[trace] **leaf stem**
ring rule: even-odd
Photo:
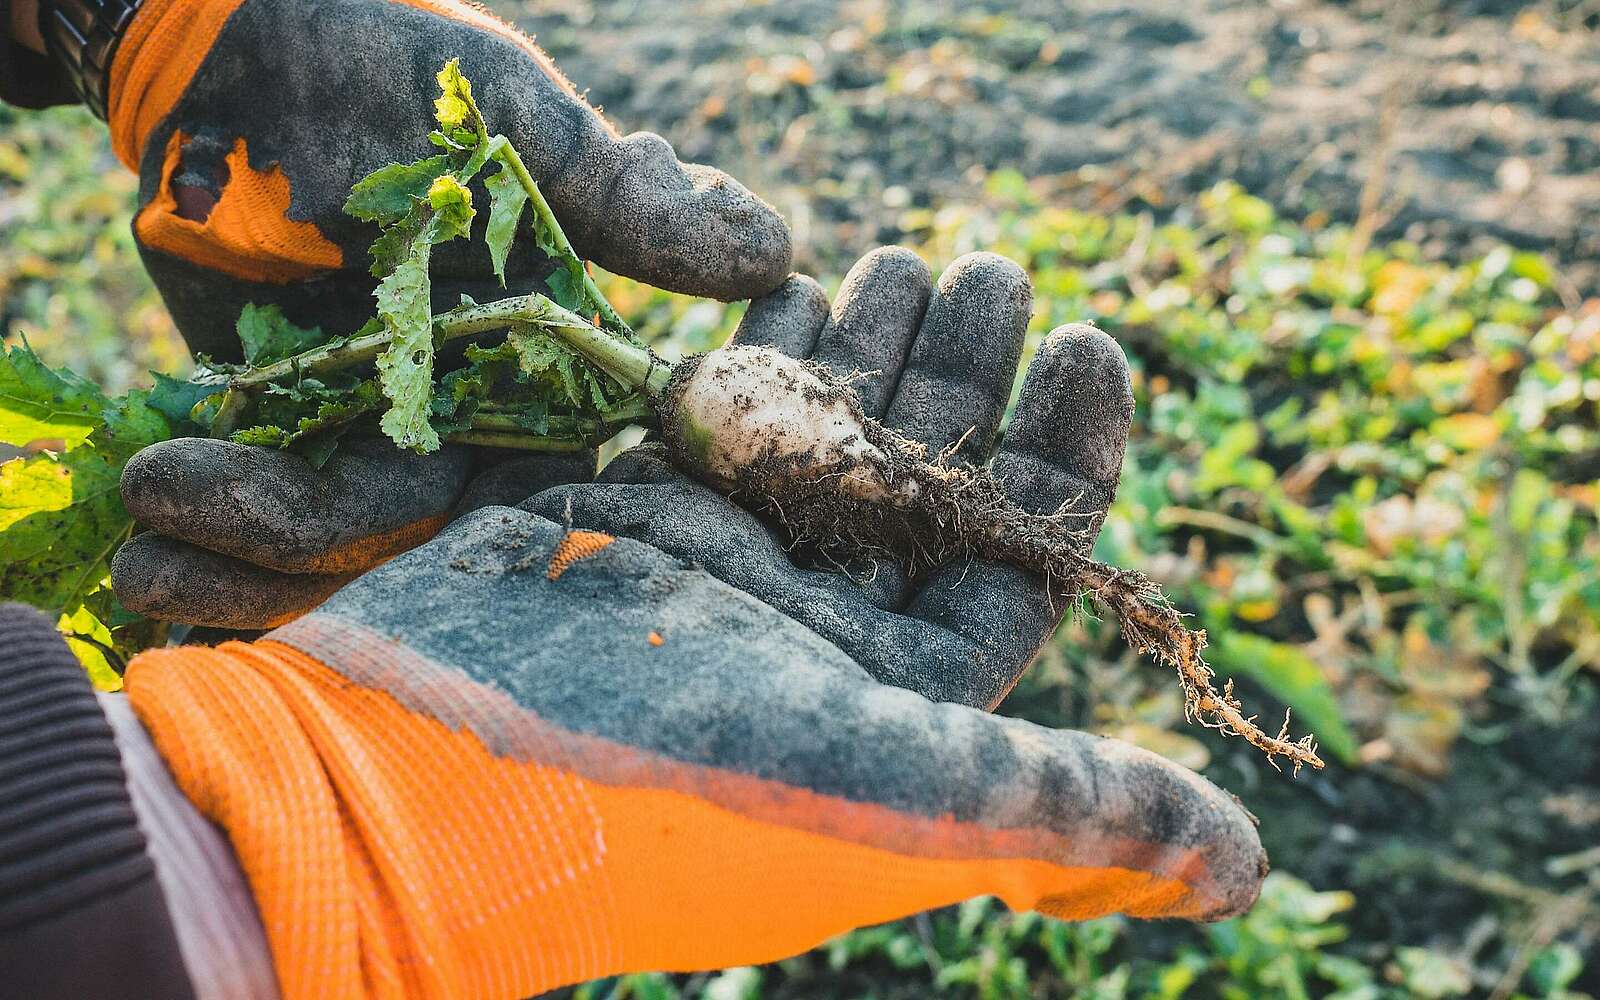
[[[510,170],[529,197],[532,207],[555,240],[560,251],[581,262],[537,184],[531,176],[516,149],[508,142],[496,148],[492,156]],[[581,267],[584,289],[599,312],[604,324],[622,335],[630,341],[637,341],[634,332],[619,315],[600,291],[587,267]]]
[[[578,418],[554,416],[547,418],[547,430],[541,435],[513,417],[480,411],[471,417],[471,430],[516,432],[523,434],[534,434],[539,437],[592,441],[602,428],[601,422]]]
[[[469,430],[445,435],[445,440],[455,443],[544,452],[578,452],[593,446],[584,440],[546,436],[523,432]]]
[[[299,373],[303,375],[318,374],[354,366],[374,360],[393,341],[392,333],[387,328],[370,334],[332,342],[268,365],[252,368],[232,378],[229,384],[231,390],[248,389],[272,383]]]

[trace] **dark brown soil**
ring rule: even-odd
[[[904,208],[972,198],[987,173],[1007,167],[1050,184],[1060,202],[1105,211],[1131,206],[1167,210],[1222,178],[1232,178],[1291,214],[1351,222],[1360,214],[1364,187],[1383,237],[1415,238],[1430,253],[1460,257],[1497,240],[1553,253],[1585,292],[1600,284],[1600,12],[1575,0],[1380,3],[1289,0],[1273,3],[1167,0],[1136,4],[1047,0],[786,0],[782,3],[530,0],[494,5],[531,31],[622,128],[658,130],[684,156],[724,167],[781,208],[795,229],[800,269],[839,274],[860,251],[899,239]]]

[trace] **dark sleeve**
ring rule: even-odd
[[[48,618],[21,604],[0,604],[0,995],[41,1000],[93,1000],[131,997],[184,1000],[193,996],[166,904],[132,807],[117,745],[87,676]]]
[[[0,0],[0,101],[22,108],[41,108],[55,105],[79,103],[79,98],[64,72],[49,58],[19,45],[10,38],[11,0]]]

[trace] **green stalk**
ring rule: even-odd
[[[593,446],[582,440],[566,439],[528,433],[468,430],[445,435],[445,440],[454,443],[516,449],[530,451],[555,453],[578,452]]]
[[[603,427],[599,421],[555,416],[547,418],[547,431],[541,437],[587,441],[594,440]],[[535,433],[524,424],[511,417],[481,410],[471,418],[472,430],[515,432],[526,434]]]
[[[529,197],[532,206],[549,233],[554,237],[558,250],[572,258],[581,260],[565,235],[551,208],[514,147],[507,142],[496,149],[492,156],[510,170]],[[595,283],[587,267],[580,267],[584,288],[600,313],[603,323],[632,341],[636,339],[634,332],[613,308]]]

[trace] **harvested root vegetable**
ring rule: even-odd
[[[893,560],[914,573],[955,559],[982,558],[1006,562],[1041,574],[1054,588],[1089,597],[1117,615],[1126,642],[1179,671],[1191,719],[1243,738],[1275,759],[1322,768],[1312,737],[1290,740],[1286,720],[1277,735],[1269,735],[1244,715],[1229,682],[1220,693],[1202,656],[1205,632],[1188,629],[1156,584],[1141,574],[1100,563],[1086,555],[1085,514],[1064,510],[1049,514],[1031,514],[1007,499],[997,479],[987,471],[930,461],[924,448],[865,416],[853,387],[826,369],[765,347],[731,346],[677,363],[654,396],[666,442],[680,465],[699,478],[770,514],[796,538],[846,566],[873,557]]]
[[[325,457],[338,432],[370,418],[400,446],[430,452],[444,440],[536,449],[566,449],[596,443],[622,423],[658,421],[674,459],[686,472],[770,515],[801,542],[843,567],[888,559],[914,573],[962,558],[998,560],[1039,573],[1056,593],[1091,598],[1116,615],[1128,644],[1177,669],[1192,719],[1246,739],[1273,759],[1322,768],[1313,739],[1267,734],[1245,715],[1227,683],[1219,693],[1203,657],[1205,633],[1188,628],[1154,582],[1090,558],[1084,512],[1029,513],[1010,500],[990,471],[951,464],[866,416],[853,386],[828,369],[764,348],[735,345],[668,365],[643,346],[602,296],[564,235],[515,149],[501,136],[491,136],[455,63],[441,72],[440,130],[431,138],[447,154],[384,168],[356,185],[347,210],[384,230],[374,247],[378,316],[362,331],[282,357],[253,359],[252,367],[211,373],[227,385],[195,407],[214,433],[245,442],[307,448]],[[499,268],[526,214],[534,243],[556,263],[551,296],[531,294],[429,314],[428,260],[431,246],[470,234],[475,210],[468,184],[491,164],[488,251]],[[439,375],[433,371],[437,348],[447,340],[504,331],[502,344],[467,349],[465,366]],[[277,332],[274,341],[307,342],[308,331]],[[350,370],[375,362],[378,379],[357,379]],[[253,413],[258,425],[235,431]]]

